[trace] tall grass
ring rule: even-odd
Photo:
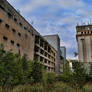
[[[75,92],[75,89],[71,87],[70,87],[64,83],[62,82],[56,82],[56,83],[49,85],[51,84],[47,85],[42,86],[44,85],[39,83],[38,84],[30,85],[20,85],[14,88],[11,92]],[[83,89],[79,90],[79,92],[92,92],[92,84],[88,84],[86,85],[85,85]]]

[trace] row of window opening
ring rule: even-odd
[[[12,17],[14,16],[9,12],[7,12],[8,17],[11,18],[13,18],[14,21],[17,23],[18,23],[17,18],[14,17],[14,18]],[[24,29],[28,31],[28,32],[32,34],[33,37],[33,31],[32,33],[30,30],[29,30],[28,29],[28,28],[24,26]],[[0,5],[0,8],[5,11],[4,7]],[[22,28],[23,26],[23,25],[20,21],[19,24]]]
[[[87,31],[89,32],[81,32],[81,34],[88,34],[92,33],[92,31]]]
[[[8,39],[6,36],[3,36],[3,40],[5,43]],[[14,40],[12,40],[10,41],[11,45],[14,45]],[[20,44],[18,43],[15,45],[18,47],[20,47]]]
[[[11,27],[7,24],[5,24],[5,27],[8,29]],[[11,32],[16,33],[16,30],[14,29],[11,30],[13,31]],[[18,31],[18,36],[21,37],[21,33],[19,32]],[[26,39],[28,36],[26,33],[25,35]],[[0,23],[2,23],[2,20],[0,18]]]

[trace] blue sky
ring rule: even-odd
[[[84,24],[88,24],[92,18],[92,0],[8,0],[12,6],[13,5],[16,9],[20,10],[21,15],[25,17],[28,22],[31,23],[33,22],[33,26],[40,34],[45,35],[58,34],[61,40],[61,46],[65,46],[67,50],[67,58],[74,58],[74,54],[72,54],[76,51],[77,53],[77,49],[76,34],[76,25],[78,24],[80,25],[86,23]]]

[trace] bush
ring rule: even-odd
[[[43,79],[44,83],[49,84],[53,84],[56,80],[56,75],[55,74],[50,72],[46,72],[43,77]]]
[[[86,77],[86,82],[92,82],[92,76],[88,75]]]

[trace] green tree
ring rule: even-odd
[[[63,68],[63,73],[61,77],[63,77],[61,79],[65,82],[69,82],[70,81],[70,77],[72,73],[72,72],[69,65],[69,61],[66,61]]]
[[[79,62],[72,62],[72,70],[69,66],[69,65],[68,61],[65,65],[62,77],[63,81],[65,82],[70,86],[76,89],[76,92],[78,92],[79,89],[82,89],[86,82],[86,71],[84,67],[83,63]]]
[[[23,83],[33,83],[33,79],[31,75],[30,77],[30,75],[32,71],[33,61],[31,61],[27,59],[27,55],[24,55],[22,58],[22,63],[23,75]]]
[[[71,81],[70,81],[72,88],[73,86],[76,90],[76,92],[78,92],[78,90],[83,88],[83,87],[86,83],[86,74],[87,76],[86,71],[82,62],[72,62],[72,66],[73,70],[71,77]]]
[[[21,84],[23,74],[21,61],[20,57],[16,54],[10,53],[12,52],[9,52],[5,53],[5,55],[3,57],[1,62],[3,62],[3,66],[4,66],[2,71],[4,71],[3,75],[2,84],[3,89],[7,88],[8,87],[12,87],[19,84],[20,82]]]
[[[33,63],[32,67],[32,71],[30,75],[30,77],[31,75],[34,81],[34,83],[41,82],[43,77],[43,66],[40,62],[36,61],[34,62]]]

